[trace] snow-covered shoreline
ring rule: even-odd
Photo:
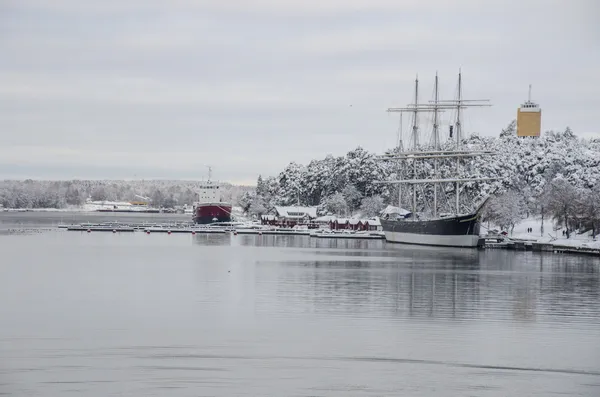
[[[508,233],[507,237],[512,240],[517,241],[525,241],[535,243],[550,245],[556,248],[564,248],[589,249],[598,250],[600,255],[600,235],[593,239],[590,231],[579,235],[574,231],[568,240],[562,233],[564,229],[563,227],[557,227],[552,220],[545,219],[543,223],[543,235],[542,232],[542,222],[541,217],[530,217],[522,221],[516,225],[512,233]],[[488,231],[488,226],[486,222],[482,226],[482,238]],[[491,223],[489,230],[501,230]],[[528,232],[529,228],[533,231]]]
[[[92,212],[81,207],[76,207],[74,208],[29,208],[25,209],[3,208],[0,209],[0,213],[5,212],[13,213],[18,212]]]

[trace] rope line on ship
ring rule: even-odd
[[[232,208],[231,211],[228,210],[220,205],[215,205],[215,207],[223,211],[232,217],[233,220],[234,216],[234,215],[232,211],[233,210],[233,206],[230,208]],[[196,217],[196,214],[194,214],[194,217]],[[197,206],[196,209],[198,208]]]

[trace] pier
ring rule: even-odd
[[[113,223],[95,224],[87,223],[76,225],[58,225],[58,229],[91,233],[96,232],[128,233],[139,232],[150,234],[158,233],[165,234],[215,234],[252,235],[259,236],[264,235],[299,236],[322,239],[347,239],[370,240],[386,240],[382,232],[343,232],[321,229],[265,228],[256,228],[250,227],[236,228],[229,226],[206,226],[187,223],[158,225],[154,224],[125,224],[114,222]],[[556,244],[552,242],[539,242],[535,240],[512,238],[501,235],[488,235],[479,239],[478,249],[503,249],[519,251],[546,252],[568,254],[580,254],[596,256],[600,256],[600,248],[586,246],[584,242],[580,245],[572,245]]]
[[[385,238],[383,234],[374,232],[370,233],[362,232],[338,232],[326,230],[283,228],[247,227],[238,228],[227,226],[209,225],[211,226],[197,225],[188,223],[160,225],[154,224],[150,225],[146,224],[124,224],[115,222],[111,223],[92,224],[90,223],[75,225],[58,225],[58,228],[68,231],[90,232],[111,232],[115,233],[126,232],[140,232],[148,234],[158,233],[175,234],[222,234],[229,233],[235,235],[266,235],[299,236],[333,239],[358,239],[381,240]]]

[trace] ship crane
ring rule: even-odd
[[[145,201],[141,202],[132,202],[132,204],[137,204],[148,205],[151,201],[150,197],[146,197],[136,194],[135,193],[135,197],[139,198]]]
[[[135,197],[141,198],[141,199],[149,201],[151,200],[150,197],[147,197],[139,195],[136,194]]]

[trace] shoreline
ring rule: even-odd
[[[513,232],[506,235],[489,234],[490,231],[501,229],[492,225],[488,228],[482,224],[483,227],[488,230],[488,234],[479,236],[483,240],[487,239],[492,240],[498,237],[498,243],[485,242],[486,249],[495,249],[528,250],[542,252],[547,252],[577,254],[600,256],[600,235],[596,235],[596,239],[592,239],[590,230],[578,235],[574,230],[569,239],[561,235],[564,229],[561,225],[556,225],[551,221],[546,220],[542,221],[541,217],[530,217],[523,220],[515,226]]]
[[[504,235],[486,234],[480,236],[480,249],[503,249],[524,251],[547,252],[559,254],[578,254],[599,257],[600,253],[600,239],[598,235],[595,240],[590,238],[589,233],[579,234],[573,233],[569,239],[561,238],[562,228],[556,227],[550,222],[544,221],[546,231],[542,237],[541,218],[527,218],[515,226],[512,234]],[[49,208],[35,209],[12,209],[0,208],[0,224],[5,224],[0,229],[4,229],[11,224],[11,229],[18,229],[24,226],[39,228],[56,227],[56,225],[65,222],[73,223],[94,221],[104,219],[108,221],[139,222],[146,218],[148,222],[166,221],[179,222],[186,220],[190,215],[178,213],[152,213],[130,212],[131,213],[87,211],[82,208],[54,209]],[[482,224],[483,228],[492,231],[497,228],[492,227],[488,228]]]

